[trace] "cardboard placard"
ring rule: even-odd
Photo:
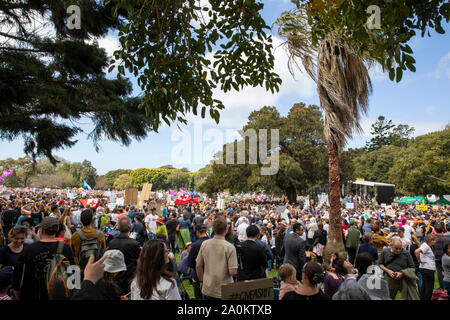
[[[131,189],[126,189],[125,192],[125,196],[124,205],[135,205],[135,207],[138,203],[138,190],[133,188]]]
[[[155,214],[156,213],[158,216],[162,216],[163,214],[163,206],[164,206],[163,202],[159,201],[152,200],[148,205],[147,207],[150,209],[152,208],[156,208]]]
[[[274,284],[272,278],[265,278],[267,279],[262,279],[247,281],[236,282],[222,286],[222,299],[225,300],[274,300]]]
[[[386,213],[387,216],[391,216],[394,217],[395,215],[395,210],[391,209],[388,209]]]
[[[354,209],[354,203],[346,203],[346,209]]]
[[[143,186],[143,188],[140,194],[139,201],[143,201],[142,202],[149,200],[152,187],[152,184],[146,183]]]

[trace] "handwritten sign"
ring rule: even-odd
[[[262,279],[247,281],[236,282],[222,286],[222,299],[225,300],[274,300],[274,293],[273,278],[265,278],[267,279]]]

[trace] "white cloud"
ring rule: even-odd
[[[299,100],[303,98],[311,98],[315,93],[315,84],[306,73],[298,71],[294,80],[288,69],[288,57],[284,48],[278,46],[283,43],[280,38],[273,36],[273,46],[275,60],[274,71],[279,75],[283,82],[280,87],[280,91],[272,94],[263,87],[254,87],[248,86],[238,92],[233,89],[225,93],[219,88],[214,91],[214,97],[222,101],[225,106],[224,110],[220,111],[220,122],[218,126],[239,129],[246,123],[249,115],[254,110],[259,109],[264,106],[272,106],[279,107],[280,100],[286,97],[294,96]],[[210,118],[208,112],[205,121],[211,125],[216,125],[214,120]],[[191,116],[187,117],[193,119],[197,117]],[[213,54],[209,56],[212,58]]]
[[[106,36],[98,39],[98,43],[99,47],[103,48],[107,52],[108,56],[112,57],[114,52],[114,51],[119,50],[121,47],[119,40],[117,36],[109,35]]]
[[[436,77],[434,78],[438,79],[441,79],[442,77],[446,77],[450,80],[450,52],[449,52],[441,58],[435,71],[429,75]]]

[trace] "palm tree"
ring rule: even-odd
[[[305,10],[300,9],[284,12],[275,23],[279,28],[279,34],[287,39],[285,45],[289,54],[289,70],[294,76],[294,65],[302,70],[296,61],[301,60],[304,70],[316,83],[321,107],[324,112],[324,132],[328,142],[329,172],[329,196],[330,210],[329,215],[330,225],[328,242],[323,256],[327,261],[332,252],[341,252],[345,257],[345,250],[342,237],[341,206],[340,197],[340,179],[339,156],[348,139],[352,137],[355,132],[360,132],[361,128],[359,123],[361,116],[367,112],[368,104],[368,98],[372,91],[372,86],[367,67],[375,61],[367,57],[358,55],[340,34],[346,29],[337,29],[329,31],[327,35],[317,41],[313,41],[311,29]]]

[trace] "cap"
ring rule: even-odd
[[[127,269],[124,259],[124,257],[123,253],[119,250],[107,250],[104,255],[107,257],[104,262],[105,266],[104,271],[112,273],[123,271],[126,271]]]
[[[134,207],[136,206],[132,205],[130,206],[130,210],[132,210],[136,208]]]
[[[185,248],[186,248],[192,245],[192,242],[187,242],[185,246]]]
[[[59,226],[59,222],[57,218],[51,217],[47,217],[45,218],[44,218],[39,226],[41,229],[46,230],[47,230],[55,226]]]
[[[161,218],[157,218],[155,221],[155,222],[160,224],[163,225],[164,223],[162,219]]]
[[[263,222],[264,225],[267,225],[268,224],[268,220],[266,219],[264,219]]]

